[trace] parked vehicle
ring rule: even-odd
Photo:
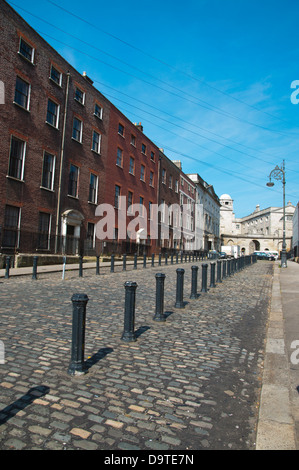
[[[223,259],[226,259],[227,258],[227,254],[224,252],[219,252],[219,257]]]
[[[268,252],[265,252],[257,251],[252,254],[256,255],[258,260],[270,260],[274,261],[275,260],[275,256]]]
[[[226,246],[221,246],[221,252],[227,253],[226,254],[228,258],[238,258],[240,255],[240,247],[237,245],[230,245]]]
[[[268,251],[266,252],[274,256],[275,260],[278,260],[279,256],[279,255],[278,251]]]

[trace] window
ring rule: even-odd
[[[75,92],[75,94],[74,99],[80,103],[80,104],[84,105],[85,103],[85,94],[80,88],[76,87]]]
[[[42,187],[53,191],[54,183],[55,160],[55,156],[50,154],[47,152],[44,153],[43,162],[42,183]]]
[[[14,103],[15,103],[27,110],[29,110],[30,94],[31,87],[30,87],[29,83],[28,83],[19,77],[17,75],[16,82],[15,92]]]
[[[179,184],[178,180],[176,180],[175,183],[175,191],[177,194],[179,190],[179,186],[178,188]]]
[[[92,138],[92,150],[97,153],[100,154],[101,139],[101,135],[95,131],[93,131]]]
[[[128,193],[128,205],[127,203],[128,212],[131,213],[132,211],[132,207],[131,207],[133,203],[133,194],[130,190]]]
[[[98,177],[92,173],[91,172],[90,177],[89,193],[89,197],[88,201],[95,204],[97,203],[97,199],[98,181]]]
[[[146,145],[144,144],[142,144],[142,150],[141,150],[143,154],[146,154]]]
[[[61,86],[62,82],[62,73],[57,70],[53,65],[51,65],[50,74],[50,79],[56,83],[57,85]]]
[[[19,53],[25,58],[32,63],[33,63],[34,59],[34,48],[27,43],[22,37],[20,40],[19,51]]]
[[[8,176],[21,180],[23,180],[24,172],[24,164],[25,158],[26,142],[16,138],[17,137],[12,136],[11,140],[10,155],[9,165]]]
[[[20,208],[12,206],[7,205],[5,208],[5,215],[3,235],[3,246],[13,248],[17,248],[19,245],[20,218]]]
[[[148,217],[151,221],[152,219],[152,203],[153,202],[149,201],[149,208]]]
[[[119,147],[117,150],[117,154],[116,165],[120,166],[121,168],[122,166],[123,153],[122,151]]]
[[[172,175],[170,175],[169,178],[169,188],[172,189]]]
[[[119,187],[121,186],[115,185],[115,192],[114,203],[114,207],[118,209],[119,207],[119,200],[121,188]]]
[[[68,195],[75,197],[78,197],[78,190],[79,172],[79,168],[76,166],[72,164],[71,163],[70,169],[69,178]]]
[[[154,174],[151,170],[150,175],[150,181],[149,182],[150,186],[154,186]]]
[[[155,156],[154,152],[151,151],[151,160],[154,161],[155,161]]]
[[[72,138],[77,141],[81,143],[82,141],[82,131],[83,125],[82,121],[75,117],[74,116],[73,123],[73,127]]]
[[[136,148],[136,139],[135,135],[132,134],[131,137],[131,145],[135,146]]]
[[[50,237],[51,219],[51,215],[47,213],[44,213],[40,212],[39,216],[38,237],[38,249],[48,250],[49,248]]]
[[[162,183],[165,184],[166,184],[166,171],[163,167],[162,172]]]
[[[103,113],[103,109],[99,104],[95,103],[95,106],[94,115],[100,119],[102,119]]]
[[[118,134],[119,134],[124,137],[124,126],[121,124],[119,124],[118,129]]]
[[[145,166],[143,165],[141,165],[141,170],[140,177],[141,181],[145,181]]]
[[[140,210],[139,214],[141,218],[142,217],[144,216],[144,199],[141,195],[139,201],[140,206]]]
[[[133,157],[130,157],[129,168],[129,173],[133,175],[134,175],[135,163],[135,161]]]
[[[48,103],[47,112],[46,122],[56,128],[58,128],[59,118],[59,109],[60,109],[59,105],[58,105],[50,99],[48,99]]]
[[[95,248],[95,224],[90,222],[88,222],[87,227],[87,240],[88,248],[93,249],[91,248]]]

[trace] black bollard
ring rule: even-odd
[[[80,254],[79,261],[79,277],[83,277],[83,258]]]
[[[201,292],[206,292],[208,291],[207,286],[207,274],[208,264],[202,264],[202,287]]]
[[[176,255],[176,264],[178,264],[178,252]]]
[[[164,309],[164,288],[165,274],[161,273],[157,273],[155,276],[156,280],[156,308],[155,315],[153,319],[153,320],[161,322],[165,322]]]
[[[183,269],[178,269],[176,270],[177,274],[176,295],[176,300],[175,307],[178,308],[184,308],[183,296],[184,280],[184,274],[185,270]]]
[[[231,274],[231,268],[230,270],[231,266],[231,261],[229,258],[227,261],[227,276],[228,278]]]
[[[225,260],[223,260],[223,273],[222,275],[223,279],[226,278],[226,273],[227,261]]]
[[[96,275],[100,275],[100,258],[98,255],[96,258]]]
[[[86,312],[86,306],[89,299],[86,294],[74,294],[71,299],[73,304],[73,314],[72,337],[72,341],[71,360],[68,371],[69,375],[81,375],[87,373],[87,368],[84,362],[85,338]]]
[[[220,283],[222,282],[221,277],[221,264],[222,264],[220,260],[217,260],[217,282]]]
[[[128,281],[124,283],[125,289],[125,299],[124,322],[124,330],[121,339],[126,342],[132,342],[136,341],[136,338],[134,330],[135,322],[135,302],[137,283],[135,282]]]
[[[161,265],[161,260],[162,256],[160,252],[159,256],[159,260],[158,263],[160,267]]]
[[[215,286],[216,288],[215,279],[215,268],[216,264],[215,262],[211,262],[210,265],[210,287],[214,288]]]
[[[123,271],[126,271],[126,254],[124,254],[123,257]]]
[[[38,257],[36,256],[34,256],[33,261],[33,270],[32,279],[36,280],[37,278],[37,269]]]
[[[154,264],[155,256],[156,255],[152,254],[152,263],[151,264],[153,268],[154,266]]]
[[[190,299],[196,299],[198,298],[197,289],[197,284],[198,270],[198,266],[192,266],[191,268],[192,272],[191,287],[191,292]]]
[[[115,255],[112,254],[111,257],[111,266],[110,271],[113,272],[114,272],[114,263]]]
[[[137,268],[137,255],[135,252],[134,257],[134,268],[132,269],[136,270]]]
[[[12,257],[8,256],[6,258],[6,267],[5,278],[7,279],[9,278],[10,264],[11,258]]]
[[[169,264],[168,263],[168,255],[166,252],[165,257],[165,265]]]

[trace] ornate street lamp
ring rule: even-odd
[[[269,176],[269,182],[265,184],[269,187],[273,187],[274,186],[274,182],[272,182],[271,178],[273,178],[279,181],[282,181],[283,187],[283,241],[282,245],[281,262],[281,267],[286,269],[287,265],[286,245],[285,230],[285,183],[286,185],[285,176],[285,160],[283,160],[283,163],[281,168],[277,166],[272,170]]]

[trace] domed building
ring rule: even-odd
[[[220,223],[221,245],[239,245],[242,254],[249,254],[255,251],[276,251],[280,252],[282,248],[283,230],[283,207],[270,207],[262,210],[258,204],[254,211],[249,215],[242,218],[236,218],[233,209],[233,200],[229,194],[222,194],[219,199],[221,204],[220,213]],[[287,251],[291,249],[292,245],[292,221],[295,208],[290,201],[288,202],[285,209],[286,217],[286,247]]]

